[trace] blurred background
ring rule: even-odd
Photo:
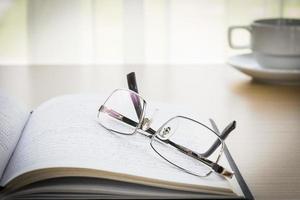
[[[231,25],[248,25],[255,19],[277,17],[300,18],[300,0],[294,0],[153,0],[12,0],[0,0],[0,64],[18,65],[31,64],[47,65],[64,64],[129,64],[133,63],[154,64],[181,64],[224,63],[229,55],[234,54],[234,50],[230,50],[227,44],[227,28]],[[236,37],[239,43],[247,42],[249,35],[245,32]]]
[[[241,55],[251,50],[233,50],[229,48],[227,38],[227,27],[234,25],[248,25],[254,20],[262,18],[300,18],[300,0],[0,0],[0,89],[14,97],[28,109],[35,109],[44,102],[56,96],[74,93],[95,93],[108,95],[113,89],[126,87],[126,74],[135,70],[141,95],[150,102],[164,102],[184,105],[200,115],[197,120],[208,123],[207,118],[214,118],[219,126],[224,128],[232,119],[238,122],[237,130],[227,143],[243,175],[257,199],[300,199],[300,175],[298,171],[300,164],[300,119],[300,85],[262,84],[254,81],[248,76],[224,64],[231,55]],[[250,34],[244,30],[235,30],[233,39],[235,44],[248,44]]]

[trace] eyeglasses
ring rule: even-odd
[[[235,174],[218,164],[224,148],[224,140],[235,127],[235,122],[233,122],[219,135],[206,125],[194,119],[184,116],[176,116],[171,118],[164,123],[156,130],[150,127],[153,119],[146,117],[146,113],[147,103],[138,93],[131,90],[123,89],[118,89],[113,92],[99,108],[97,117],[100,124],[106,129],[112,132],[125,135],[132,135],[139,133],[150,138],[150,145],[154,151],[162,158],[169,163],[190,174],[201,177],[207,176],[214,172],[230,179]],[[129,87],[134,88],[137,92],[137,87],[134,74],[134,79],[129,76],[128,81]]]

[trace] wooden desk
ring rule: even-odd
[[[222,127],[232,120],[237,120],[237,130],[227,139],[227,144],[254,196],[258,199],[300,199],[300,193],[300,86],[283,86],[267,85],[251,82],[250,78],[225,65],[210,65],[200,66],[196,65],[182,66],[143,66],[139,65],[131,66],[31,66],[24,67],[0,66],[0,87],[18,98],[20,102],[29,108],[33,108],[49,98],[67,93],[92,92],[110,93],[115,88],[126,87],[126,73],[133,71],[137,73],[140,93],[149,101],[163,101],[173,103],[185,104],[197,111],[203,116],[214,118]]]

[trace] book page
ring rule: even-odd
[[[0,89],[0,180],[2,176],[6,166],[16,146],[22,132],[22,130],[29,116],[29,112],[26,112],[25,109],[22,109],[15,100],[5,94]]]
[[[39,182],[30,185],[26,187],[19,191],[9,195],[11,197],[25,197],[31,198],[36,196],[40,194],[46,195],[50,198],[63,197],[67,198],[76,197],[75,194],[84,196],[83,199],[90,199],[92,195],[95,195],[97,199],[100,198],[100,194],[105,195],[119,196],[123,197],[123,199],[130,195],[136,199],[137,197],[150,198],[193,198],[206,197],[201,193],[197,193],[174,190],[160,188],[129,183],[110,180],[104,179],[87,178],[77,177],[69,177],[67,178],[57,178]],[[212,196],[206,196],[212,198]]]
[[[150,139],[140,134],[137,134],[129,136],[112,133],[102,127],[97,121],[97,115],[98,109],[105,99],[103,96],[93,95],[65,95],[51,100],[38,107],[31,116],[30,120],[24,131],[18,146],[15,151],[3,178],[2,183],[4,185],[14,178],[24,173],[34,170],[46,168],[66,167],[85,168],[100,170],[148,178],[153,178],[158,180],[215,187],[226,189],[230,188],[228,181],[221,177],[213,174],[205,178],[200,178],[186,173],[165,161],[158,155],[153,150],[150,145]],[[159,111],[163,114],[155,117],[156,124],[162,124],[168,118],[178,113],[178,109],[175,109],[165,107]]]

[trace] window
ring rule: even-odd
[[[216,63],[224,62],[229,54],[236,53],[227,46],[227,28],[231,25],[246,25],[255,19],[261,18],[278,17],[282,16],[295,18],[300,17],[300,1],[296,0],[184,0],[42,0],[5,0],[0,3],[0,21],[0,63],[63,64],[112,64],[135,63],[181,64]],[[9,4],[8,9],[1,9],[1,4]],[[248,37],[241,34],[240,40],[245,41]]]

